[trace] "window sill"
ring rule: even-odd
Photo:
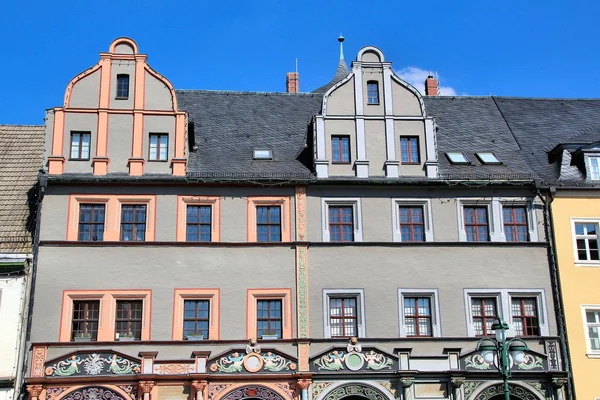
[[[69,158],[68,161],[90,161],[90,158]]]
[[[378,103],[367,103],[367,105],[376,105],[374,106],[380,105],[379,101]]]
[[[579,261],[575,261],[574,265],[577,267],[600,267],[600,261],[587,261],[577,260]]]
[[[401,165],[419,165],[422,163],[418,162],[401,162]]]
[[[115,97],[115,100],[128,100],[128,97]]]
[[[351,161],[347,162],[342,162],[332,161],[332,165],[351,165],[352,163]]]
[[[587,357],[593,359],[600,359],[600,352],[598,353],[587,353]]]
[[[162,162],[162,163],[170,161],[168,159],[166,160],[150,159],[148,159],[147,162]]]

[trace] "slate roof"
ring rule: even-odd
[[[592,143],[600,140],[600,99],[554,99],[494,97],[496,103],[523,152],[524,158],[540,177],[549,183],[555,183],[561,179],[565,181],[581,181],[582,177],[579,173],[576,166],[565,165],[559,161],[550,164],[548,157],[548,152],[559,144],[564,143]]]
[[[427,115],[435,118],[437,129],[437,136],[439,171],[441,175],[471,177],[525,178],[529,176],[535,177],[535,172],[524,160],[523,153],[497,107],[493,98],[489,97],[464,97],[425,96],[424,99]],[[477,152],[493,152],[502,163],[501,165],[482,165],[474,154]],[[454,165],[450,163],[445,154],[447,152],[463,152],[471,162],[471,165]]]
[[[29,253],[32,249],[32,233],[34,229],[35,206],[37,190],[35,186],[37,181],[37,172],[42,166],[44,135],[44,126],[37,126],[0,125],[0,253]]]
[[[312,93],[326,93],[329,89],[342,80],[350,73],[344,58],[340,58],[340,59],[334,76],[330,82],[312,91]]]
[[[189,152],[188,171],[191,176],[242,176],[248,178],[257,177],[266,178],[271,177],[312,178],[312,148],[306,144],[311,142],[312,127],[309,135],[309,124],[312,117],[320,112],[323,95],[307,93],[275,93],[190,90],[176,90],[179,108],[188,112],[190,121],[194,123],[194,133],[197,150]],[[253,160],[253,149],[272,149],[273,160]]]

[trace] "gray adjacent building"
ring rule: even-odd
[[[520,338],[529,349],[510,359],[510,396],[522,399],[563,399],[564,370],[547,252],[545,216],[536,191],[535,176],[492,98],[435,97],[436,81],[430,76],[426,85],[431,96],[424,96],[397,76],[379,48],[363,47],[349,69],[342,54],[333,80],[311,93],[255,93],[174,89],[168,80],[150,67],[134,41],[123,37],[114,41],[98,63],[68,83],[63,106],[48,110],[46,124],[47,185],[42,210],[40,245],[27,384],[31,399],[156,399],[235,400],[244,398],[322,400],[361,397],[373,400],[462,399],[486,400],[502,395],[501,377],[494,356],[477,350],[479,340],[494,334],[491,326],[500,316],[508,325],[507,336]]]

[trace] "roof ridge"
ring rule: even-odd
[[[38,125],[20,124],[0,124],[0,127],[38,127],[43,128],[46,126],[42,125]]]
[[[279,95],[288,96],[307,95],[313,97],[318,94],[311,92],[299,92],[295,93],[281,92],[263,92],[241,91],[218,90],[198,89],[175,89],[176,92],[191,92],[202,93],[225,94],[231,94],[254,95]]]

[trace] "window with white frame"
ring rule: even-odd
[[[432,227],[431,204],[430,199],[392,199],[393,242],[430,242],[434,240]]]
[[[494,197],[490,198],[462,198],[457,200],[457,207],[459,231],[459,241],[521,242],[538,241],[538,235],[534,203],[531,199],[523,198],[507,198]]]
[[[549,331],[545,293],[543,289],[465,289],[465,299],[467,318],[467,332],[469,336],[487,336],[494,335],[495,331],[491,330],[491,326],[500,316],[508,326],[507,336],[549,336]]]
[[[585,332],[587,347],[588,354],[592,354],[596,355],[600,357],[600,306],[583,306],[583,310],[585,327]]]
[[[324,335],[325,338],[339,337],[365,337],[364,300],[364,293],[363,289],[325,289],[323,292],[323,303]]]
[[[575,259],[579,262],[583,262],[596,263],[600,262],[600,255],[598,245],[599,221],[573,221]]]
[[[589,179],[594,180],[600,180],[600,157],[596,156],[588,156],[589,168]]]
[[[441,337],[441,332],[438,295],[437,289],[398,289],[398,293],[400,314],[400,337]]]
[[[324,242],[363,242],[361,214],[361,203],[359,198],[322,198],[322,236]]]

